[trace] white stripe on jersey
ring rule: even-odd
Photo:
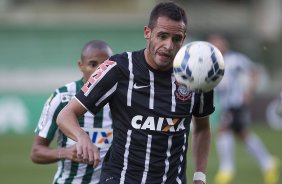
[[[42,111],[42,113],[40,119],[38,123],[38,125],[41,125],[40,129],[39,127],[39,132],[38,134],[40,137],[47,138],[48,133],[53,122],[53,118],[54,114],[61,102],[60,94],[58,90],[55,91],[58,93],[55,97],[52,98],[51,102],[49,102],[49,100],[45,103],[44,108]],[[53,108],[50,108],[51,107]]]
[[[84,127],[87,128],[93,128],[94,119],[92,114],[88,111],[84,114]]]
[[[179,177],[177,177],[176,180],[178,184],[182,184],[182,183]]]
[[[82,103],[81,102],[79,99],[78,100],[76,96],[74,96],[74,100],[75,98],[77,102],[81,104],[80,105],[84,107],[87,111],[92,112]],[[91,112],[91,114],[92,114],[92,113]]]
[[[130,73],[129,76],[129,83],[128,87],[127,100],[127,106],[131,106],[132,91],[133,87],[134,76],[133,72],[132,59],[132,54],[131,52],[127,52],[128,56],[129,65],[128,68]]]
[[[98,184],[100,179],[101,172],[101,168],[102,166],[100,163],[96,168],[95,166],[95,170],[93,174],[92,175],[91,180],[89,184]],[[101,162],[102,164],[102,161]]]
[[[55,183],[55,182],[60,175],[61,174],[62,166],[62,162],[60,161],[57,162],[58,165],[57,170],[53,179],[53,182],[51,183]]]
[[[59,172],[60,175],[62,172],[62,176],[57,180],[57,183],[62,184],[64,184],[66,179],[69,177],[71,170],[70,172],[71,161],[69,160],[64,160],[64,168],[63,165],[61,163],[63,162],[59,161],[60,167],[57,172]],[[56,178],[58,177],[54,178],[54,180],[58,179]],[[58,175],[57,173],[56,176]]]
[[[76,93],[76,85],[72,85],[72,83],[66,85],[67,89],[67,91],[73,94],[74,96]],[[74,82],[74,84],[75,84],[75,83]]]
[[[186,145],[186,134],[184,134],[184,142],[182,147],[183,153],[180,157],[180,163],[182,163],[184,159],[185,154],[183,157],[183,155],[185,152],[186,148],[185,143]],[[176,179],[179,184],[181,184],[182,183],[180,178],[179,177],[178,175],[177,179]],[[178,170],[178,174],[180,174],[181,170],[181,165],[179,165]]]
[[[112,122],[109,104],[108,103],[104,106],[103,111],[103,128],[112,128]],[[101,149],[100,152],[102,151]]]
[[[54,98],[53,96],[50,103],[49,99],[48,99],[44,106],[44,108],[42,111],[41,117],[40,117],[38,125],[42,125],[38,134],[40,137],[47,138],[47,136],[50,130],[51,124],[52,126],[54,114],[59,106],[64,100],[64,99],[62,98],[67,97],[65,102],[68,102],[66,101],[71,100],[67,98],[75,95],[76,91],[76,87],[75,82],[71,82],[71,83],[65,85],[66,89],[67,87],[67,92],[65,92],[61,93],[57,88],[56,91],[57,94]]]
[[[92,175],[90,183],[91,181],[91,184],[98,184],[100,179],[102,164],[100,164],[104,161],[102,159],[100,163],[97,167],[95,167],[94,173]],[[101,154],[100,152],[100,157],[103,158],[105,157],[106,152],[103,153],[105,154]]]
[[[149,109],[154,109],[154,74],[150,71],[149,70],[150,82],[150,94],[149,105]]]
[[[162,184],[164,184],[166,182],[167,178],[167,173],[169,169],[169,161],[168,159],[170,158],[171,154],[170,152],[172,144],[172,136],[169,136],[168,141],[168,147],[166,152],[167,158],[165,160],[165,167],[166,165],[165,170],[165,172],[163,176],[163,179]]]
[[[145,167],[144,165],[145,169],[144,170],[141,184],[145,184],[146,182],[147,176],[149,169],[150,158],[151,148],[152,139],[152,135],[148,135],[147,144],[146,152]]]
[[[173,74],[172,74],[171,78],[172,86],[172,91],[171,104],[172,102],[171,107],[171,111],[174,112],[175,112],[176,106],[175,96],[174,93],[176,89],[175,80],[175,78]]]
[[[177,177],[176,180],[178,184],[181,184],[182,183],[179,177]]]
[[[77,170],[77,174],[76,177],[74,177],[71,183],[74,184],[79,184],[83,183],[82,180],[83,182],[83,177],[85,174],[87,170],[87,165],[85,164],[80,163],[78,167],[80,168]],[[99,183],[99,179],[101,174],[101,163],[98,163],[100,164],[96,167],[95,168],[95,172],[93,172],[91,179],[88,184],[97,184]]]
[[[113,93],[114,93],[117,87],[117,83],[108,91],[97,101],[95,105],[98,106],[100,106],[98,105],[102,102],[109,96]]]
[[[131,136],[132,130],[128,130],[127,133],[127,139],[125,147],[124,159],[123,164],[124,162],[124,166],[122,170],[120,180],[120,184],[124,184],[125,180],[125,176],[128,164],[128,162],[129,148],[131,140]]]

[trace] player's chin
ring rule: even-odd
[[[171,57],[165,56],[160,56],[160,54],[157,58],[157,61],[159,65],[161,65],[165,66],[169,65],[173,63],[173,59]]]
[[[165,71],[171,68],[172,67],[172,63],[170,62],[158,62],[157,65],[159,70],[164,71]]]

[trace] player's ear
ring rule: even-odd
[[[78,59],[77,64],[80,70],[82,70],[82,62],[83,61],[79,60]]]
[[[151,30],[148,26],[145,26],[144,29],[144,37],[145,39],[149,39],[150,38]]]

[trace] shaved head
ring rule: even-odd
[[[110,56],[113,54],[111,47],[105,42],[100,40],[92,40],[85,44],[81,52],[81,60],[83,61],[85,57],[89,56],[89,52],[93,52],[95,50],[99,50],[106,53]]]
[[[85,44],[81,52],[81,57],[78,63],[80,69],[83,74],[83,80],[85,83],[90,76],[97,68],[100,64],[106,60],[111,56],[113,55],[113,52],[111,48],[106,42],[99,40],[92,40]]]

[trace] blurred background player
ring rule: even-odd
[[[55,90],[55,91],[46,102],[36,129],[35,130],[36,135],[32,145],[31,158],[34,163],[43,164],[58,162],[58,168],[54,178],[53,183],[92,183],[90,184],[98,183],[101,171],[101,164],[94,169],[92,165],[88,165],[80,162],[77,158],[75,142],[65,136],[59,129],[55,121],[59,112],[80,89],[90,76],[102,62],[109,58],[113,54],[112,50],[108,44],[99,40],[93,40],[84,45],[81,54],[81,58],[78,62],[78,66],[83,75],[82,79],[70,83]],[[109,146],[112,135],[110,110],[107,104],[101,111],[94,116],[90,112],[86,112],[79,120],[79,123],[91,138],[93,143],[95,143],[100,149],[101,159],[103,158]],[[57,134],[57,148],[51,148],[50,144],[53,139]]]
[[[218,34],[208,35],[208,41],[218,47],[224,56],[225,64],[225,73],[222,81],[216,88],[216,93],[219,104],[220,122],[218,129],[217,145],[217,149],[219,160],[219,170],[215,178],[215,184],[229,184],[233,180],[235,172],[234,157],[234,141],[233,134],[237,136],[246,147],[252,156],[257,160],[264,175],[265,184],[274,184],[278,183],[279,172],[278,169],[279,161],[271,155],[261,141],[254,132],[250,132],[249,127],[251,121],[250,116],[249,107],[257,86],[258,72],[254,63],[246,56],[240,53],[229,50],[229,46],[227,40],[221,35]]]

